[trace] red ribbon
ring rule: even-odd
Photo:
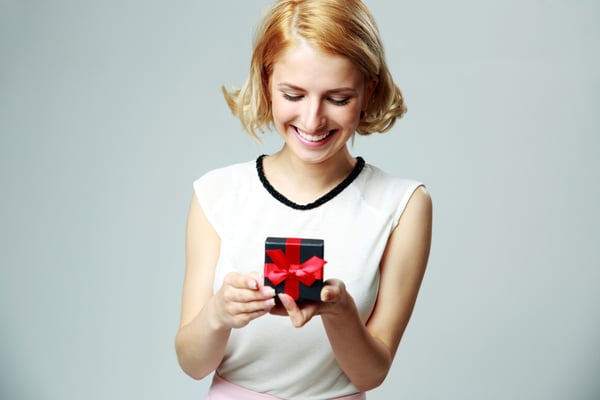
[[[300,282],[306,286],[311,286],[317,280],[323,280],[323,267],[326,261],[316,256],[313,256],[300,265],[300,249],[301,239],[295,239],[291,238],[286,240],[286,250],[285,255],[281,249],[266,250],[267,254],[274,263],[265,263],[265,276],[276,286],[285,280],[284,292],[296,300],[299,298]]]

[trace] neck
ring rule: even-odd
[[[298,158],[284,146],[280,151],[266,158],[263,163],[265,175],[273,187],[290,199],[301,204],[310,202],[330,191],[350,174],[356,163],[356,159],[352,157],[347,149],[321,162],[308,162]]]

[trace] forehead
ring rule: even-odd
[[[346,57],[325,53],[311,45],[306,40],[301,40],[284,51],[273,65],[272,83],[277,84],[285,83],[309,89],[310,88],[328,90],[340,87],[350,87],[358,89],[364,84],[364,78],[358,68]]]

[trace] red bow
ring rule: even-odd
[[[265,251],[274,263],[265,263],[265,276],[276,286],[285,281],[284,292],[295,299],[299,298],[300,283],[310,287],[316,280],[323,280],[323,267],[326,261],[316,256],[313,256],[300,265],[300,257],[299,246],[287,246],[285,255],[281,249],[267,250]]]

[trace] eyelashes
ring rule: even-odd
[[[285,99],[289,101],[296,102],[302,99],[303,96],[290,95],[290,94],[283,92],[282,94]]]
[[[338,99],[338,98],[327,97],[326,100],[332,104],[338,106],[343,106],[349,104],[351,100],[351,97],[347,97]],[[289,101],[296,102],[301,100],[305,97],[302,95],[294,95],[284,92],[282,92],[283,98]]]
[[[335,105],[340,106],[346,105],[350,103],[350,98],[348,97],[346,98],[340,99],[328,98],[328,101]]]

